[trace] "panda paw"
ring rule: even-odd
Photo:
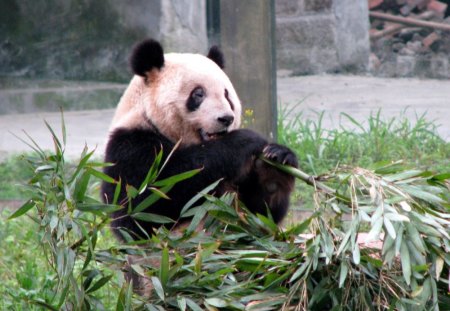
[[[297,168],[298,166],[298,161],[296,155],[288,148],[284,146],[277,144],[272,143],[265,146],[262,153],[264,157],[271,161],[279,163],[284,165],[288,165]]]

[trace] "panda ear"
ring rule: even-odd
[[[155,68],[160,69],[164,66],[164,56],[163,49],[159,42],[152,39],[148,39],[139,43],[135,46],[130,59],[130,64],[132,69],[135,74],[145,77],[147,72]]]
[[[225,65],[225,61],[224,56],[222,52],[218,46],[215,45],[211,47],[208,53],[207,57],[214,61],[221,69],[224,69]]]

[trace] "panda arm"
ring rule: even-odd
[[[238,192],[239,198],[251,212],[267,215],[268,208],[275,222],[280,222],[287,213],[290,194],[293,190],[295,181],[294,177],[282,172],[258,158],[262,154],[267,158],[273,161],[297,167],[297,159],[295,155],[289,148],[276,144],[270,144],[258,134],[249,130],[234,130],[220,139],[187,148],[175,154],[174,163],[181,163],[186,160],[186,168],[203,166],[203,170],[197,177],[203,187],[194,190],[197,192],[220,178],[224,178],[222,189],[218,189],[217,194],[221,194],[229,188]]]

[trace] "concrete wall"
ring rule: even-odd
[[[363,72],[367,70],[370,51],[369,37],[368,32],[369,26],[367,0],[276,0],[277,26],[277,61],[279,69],[290,69],[295,74],[310,74],[328,72]]]
[[[127,61],[130,49],[134,43],[147,37],[159,38],[168,50],[205,52],[207,47],[206,34],[205,0],[162,0],[158,1],[138,0],[123,1],[119,0],[2,0],[0,6],[0,76],[35,78],[110,81],[128,82],[130,76]]]
[[[146,37],[152,37],[160,40],[167,51],[207,52],[207,41],[205,0],[101,0],[2,0],[0,7],[0,76],[48,79],[60,79],[126,82],[130,77],[127,61],[130,50],[134,43]],[[325,72],[366,71],[368,62],[369,50],[367,0],[276,0],[277,30],[276,35],[278,68],[290,69],[297,74],[309,74]]]

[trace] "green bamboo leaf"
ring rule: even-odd
[[[318,214],[313,214],[313,215],[305,220],[299,224],[292,227],[287,231],[286,232],[286,236],[298,235],[305,232],[309,227],[312,220]]]
[[[68,184],[69,183],[73,182],[73,180],[75,180],[82,169],[86,168],[87,163],[91,157],[94,153],[94,151],[92,151],[82,156],[82,157],[76,169],[69,180]],[[85,146],[83,151],[83,155],[86,151],[87,153],[87,146]]]
[[[396,236],[396,232],[394,227],[391,222],[388,218],[384,218],[384,225],[386,230],[391,237],[395,240]]]
[[[159,166],[162,158],[163,152],[162,148],[158,153],[153,162],[146,176],[140,186],[137,193],[141,194],[146,189],[148,185],[153,183],[156,179],[158,175]]]
[[[116,185],[114,194],[113,201],[112,200],[111,204],[116,205],[118,204],[118,200],[122,189],[122,181],[120,178]]]
[[[177,302],[178,306],[181,311],[185,311],[186,309],[186,299],[184,297],[178,296],[177,297]]]
[[[401,214],[395,213],[385,213],[384,216],[386,218],[390,220],[390,221],[403,222],[408,222],[411,220],[406,216]]]
[[[162,251],[159,272],[159,280],[160,280],[163,287],[164,288],[166,287],[169,279],[170,264],[169,251],[167,247],[164,247]]]
[[[360,251],[359,246],[356,242],[355,245],[354,245],[352,254],[354,263],[357,265],[361,264],[360,263]]]
[[[275,233],[279,231],[279,229],[277,225],[273,220],[263,215],[259,214],[257,214],[257,218],[266,226],[264,227],[270,230],[270,232]]]
[[[185,298],[187,306],[193,310],[191,311],[203,311],[203,310],[197,303],[192,300],[188,298]]]
[[[198,208],[198,211],[194,216],[191,221],[191,222],[186,230],[186,234],[188,235],[194,232],[199,226],[201,222],[207,213],[207,209],[202,206]]]
[[[353,230],[349,229],[343,239],[341,243],[340,242],[340,246],[337,251],[336,255],[339,256],[343,250],[347,247],[348,242],[352,233],[352,231]]]
[[[418,198],[432,204],[442,204],[446,203],[444,200],[436,195],[426,191],[421,190],[419,187],[415,186],[403,186],[402,189],[410,195],[414,197]]]
[[[163,191],[167,191],[171,189],[172,185],[169,186],[171,187],[165,187],[167,188],[162,190],[157,188],[151,187],[148,188],[150,191],[158,196],[163,199],[170,200],[170,197]]]
[[[408,170],[410,171],[406,171],[395,174],[384,176],[382,177],[385,179],[392,182],[409,179],[410,178],[419,176],[424,172],[420,170]]]
[[[199,200],[205,196],[205,194],[207,194],[216,188],[218,184],[223,180],[221,179],[220,179],[208,186],[201,191],[186,203],[183,207],[180,214],[182,218],[184,216],[185,212]]]
[[[297,269],[289,280],[289,283],[291,283],[303,275],[307,269],[309,270],[310,265],[311,261],[309,257],[307,257],[304,262],[300,264],[300,268]]]
[[[411,283],[411,267],[410,256],[408,248],[405,242],[404,241],[401,245],[400,250],[400,258],[402,267],[402,271],[405,281],[409,286]]]
[[[116,306],[116,311],[130,311],[132,310],[131,291],[132,287],[130,283],[124,282],[119,293]]]
[[[123,207],[119,206],[110,204],[106,204],[98,202],[94,202],[96,203],[80,203],[76,204],[75,208],[78,210],[85,212],[89,212],[94,213],[98,215],[100,215],[104,213],[111,213],[115,211],[119,210]]]
[[[164,301],[165,301],[165,295],[163,287],[160,280],[156,277],[151,277],[151,280],[156,293],[161,300]]]
[[[153,183],[152,186],[159,187],[161,187],[169,185],[173,185],[181,181],[191,178],[203,170],[201,169],[195,169],[190,171],[184,172],[180,174],[174,175],[168,178],[161,180],[159,180]]]
[[[444,264],[445,262],[443,258],[439,256],[437,256],[434,263],[435,267],[435,276],[436,280],[439,280],[444,267]]]
[[[157,190],[153,189],[152,190],[152,194],[148,196],[141,202],[135,207],[133,209],[132,213],[137,213],[141,212],[145,210],[156,202],[163,197],[168,199],[168,197],[164,194],[170,191],[173,186],[174,185],[169,185]]]
[[[101,288],[109,282],[113,276],[113,274],[106,276],[101,278],[85,292],[87,293],[91,293],[95,291],[96,291]]]
[[[18,209],[11,215],[7,218],[10,219],[8,220],[16,218],[24,214],[34,207],[35,207],[35,202],[32,200],[28,200]]]
[[[379,218],[378,218],[372,226],[371,229],[367,235],[366,240],[366,242],[374,241],[379,239],[379,235],[380,235],[383,224],[383,218],[381,217]]]
[[[450,179],[450,173],[441,173],[443,174],[439,174],[432,176],[432,179],[440,181],[444,181],[445,180]]]
[[[140,213],[135,213],[131,215],[134,219],[140,220],[146,222],[151,222],[155,223],[164,224],[174,223],[176,222],[172,219],[168,217],[159,214],[139,212]]]
[[[416,248],[422,253],[425,253],[425,249],[424,242],[419,232],[414,225],[410,224],[407,224],[406,227],[407,232],[409,240],[413,243]]]
[[[224,308],[228,306],[228,304],[226,300],[220,298],[212,297],[214,298],[209,298],[205,299],[205,301],[208,305],[213,306],[219,308]]]
[[[38,306],[43,307],[49,310],[53,311],[57,311],[60,309],[56,308],[48,303],[47,303],[44,301],[35,299],[31,299],[30,302],[31,303]]]
[[[348,273],[348,268],[347,264],[343,261],[342,260],[340,267],[339,285],[339,288],[342,288],[347,277]]]
[[[92,175],[108,183],[115,183],[115,180],[111,177],[102,172],[99,171],[92,168],[88,168],[87,171]]]
[[[53,129],[50,125],[45,119],[44,122],[46,126],[49,130],[52,136],[53,140],[55,144],[55,150],[57,154],[61,154],[63,150],[62,145],[58,138]]]
[[[76,202],[82,202],[85,198],[89,183],[91,175],[89,172],[84,172],[82,175],[76,182],[73,196]]]

